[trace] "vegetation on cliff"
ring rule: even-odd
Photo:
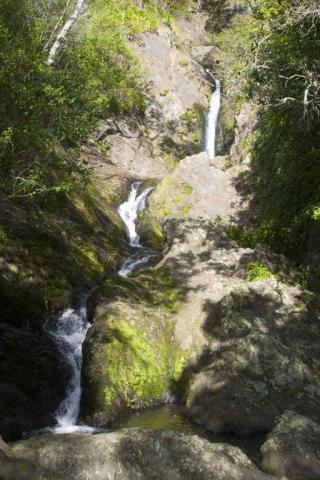
[[[254,205],[258,228],[256,234],[260,241],[268,242],[275,249],[296,257],[302,254],[311,231],[318,227],[319,219],[320,192],[319,188],[320,168],[319,164],[320,146],[319,128],[320,124],[320,107],[319,84],[320,66],[318,53],[320,46],[320,9],[317,1],[311,0],[260,0],[252,3],[253,21],[251,25],[251,37],[254,50],[247,68],[248,81],[247,90],[249,96],[260,105],[260,121],[256,136],[250,147],[252,155],[252,172],[251,176]]]

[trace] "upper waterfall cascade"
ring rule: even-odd
[[[211,98],[210,107],[207,119],[206,136],[206,151],[211,159],[215,158],[216,152],[216,135],[218,122],[219,118],[219,114],[221,102],[221,86],[219,80],[214,76],[212,72],[208,71],[208,73],[214,82],[215,84],[215,89]]]

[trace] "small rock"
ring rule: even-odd
[[[299,415],[292,411],[286,411],[277,421],[275,428],[268,436],[268,438],[261,448],[263,459],[263,468],[269,472],[279,475],[285,475],[296,480],[320,480],[320,425],[309,418]]]

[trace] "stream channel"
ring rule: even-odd
[[[87,297],[83,296],[80,300],[78,308],[65,310],[54,324],[49,325],[48,330],[55,340],[62,354],[66,359],[70,367],[71,374],[66,389],[66,395],[55,413],[56,427],[41,430],[55,434],[71,433],[88,434],[97,434],[103,430],[77,423],[80,408],[81,390],[82,346],[90,325],[87,319]],[[162,406],[131,414],[126,417],[121,418],[111,424],[108,431],[123,428],[167,429],[188,434],[196,434],[212,442],[225,442],[240,447],[257,465],[260,460],[260,447],[265,438],[264,434],[245,435],[231,434],[218,435],[209,433],[189,421],[182,406],[173,404]],[[145,209],[148,195],[152,192],[152,186],[141,191],[142,181],[134,181],[131,186],[127,200],[119,206],[118,212],[127,228],[128,241],[132,253],[124,261],[117,275],[126,277],[143,265],[147,265],[154,255],[151,249],[141,246],[139,236],[136,230],[136,221],[140,212]],[[214,88],[206,123],[205,149],[211,159],[215,157],[216,143],[216,137],[221,99],[220,83],[214,76],[212,72],[207,71],[208,77]]]

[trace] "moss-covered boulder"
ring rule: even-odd
[[[173,172],[165,177],[156,187],[149,197],[148,208],[145,214],[146,221],[156,226],[163,225],[166,220],[174,218],[183,220],[187,218],[197,219],[201,218],[213,220],[219,218],[227,221],[230,216],[234,215],[239,201],[239,197],[234,185],[233,176],[224,169],[224,157],[218,157],[211,161],[206,152],[195,155],[189,156],[181,160]]]
[[[167,269],[155,268],[140,273],[129,279],[122,279],[106,282],[101,291],[105,298],[96,310],[95,321],[88,333],[84,346],[83,387],[81,414],[85,421],[95,424],[104,424],[124,410],[142,408],[163,402],[171,398],[174,391],[175,383],[180,376],[189,354],[178,347],[173,340],[174,332],[174,316],[179,307],[179,294]]]
[[[179,348],[193,352],[178,382],[180,399],[186,402],[187,408],[192,419],[210,430],[219,431],[231,430],[244,432],[271,429],[276,418],[287,408],[319,418],[320,394],[316,359],[320,355],[319,305],[316,297],[298,285],[299,273],[286,258],[274,254],[266,247],[258,246],[254,249],[240,247],[230,239],[222,227],[210,221],[177,218],[167,220],[164,225],[168,248],[159,266],[168,270],[178,286],[183,301],[172,317],[174,325],[174,342]]]
[[[0,268],[0,289],[2,320],[12,324],[38,330],[45,318],[71,304],[76,294],[90,289],[99,284],[106,275],[115,274],[122,257],[119,251],[126,241],[125,229],[117,212],[117,205],[125,198],[129,179],[117,172],[118,176],[108,186],[100,180],[81,191],[75,192],[67,196],[63,194],[24,204],[12,202],[11,213],[2,224],[3,238],[0,242],[1,257]]]

